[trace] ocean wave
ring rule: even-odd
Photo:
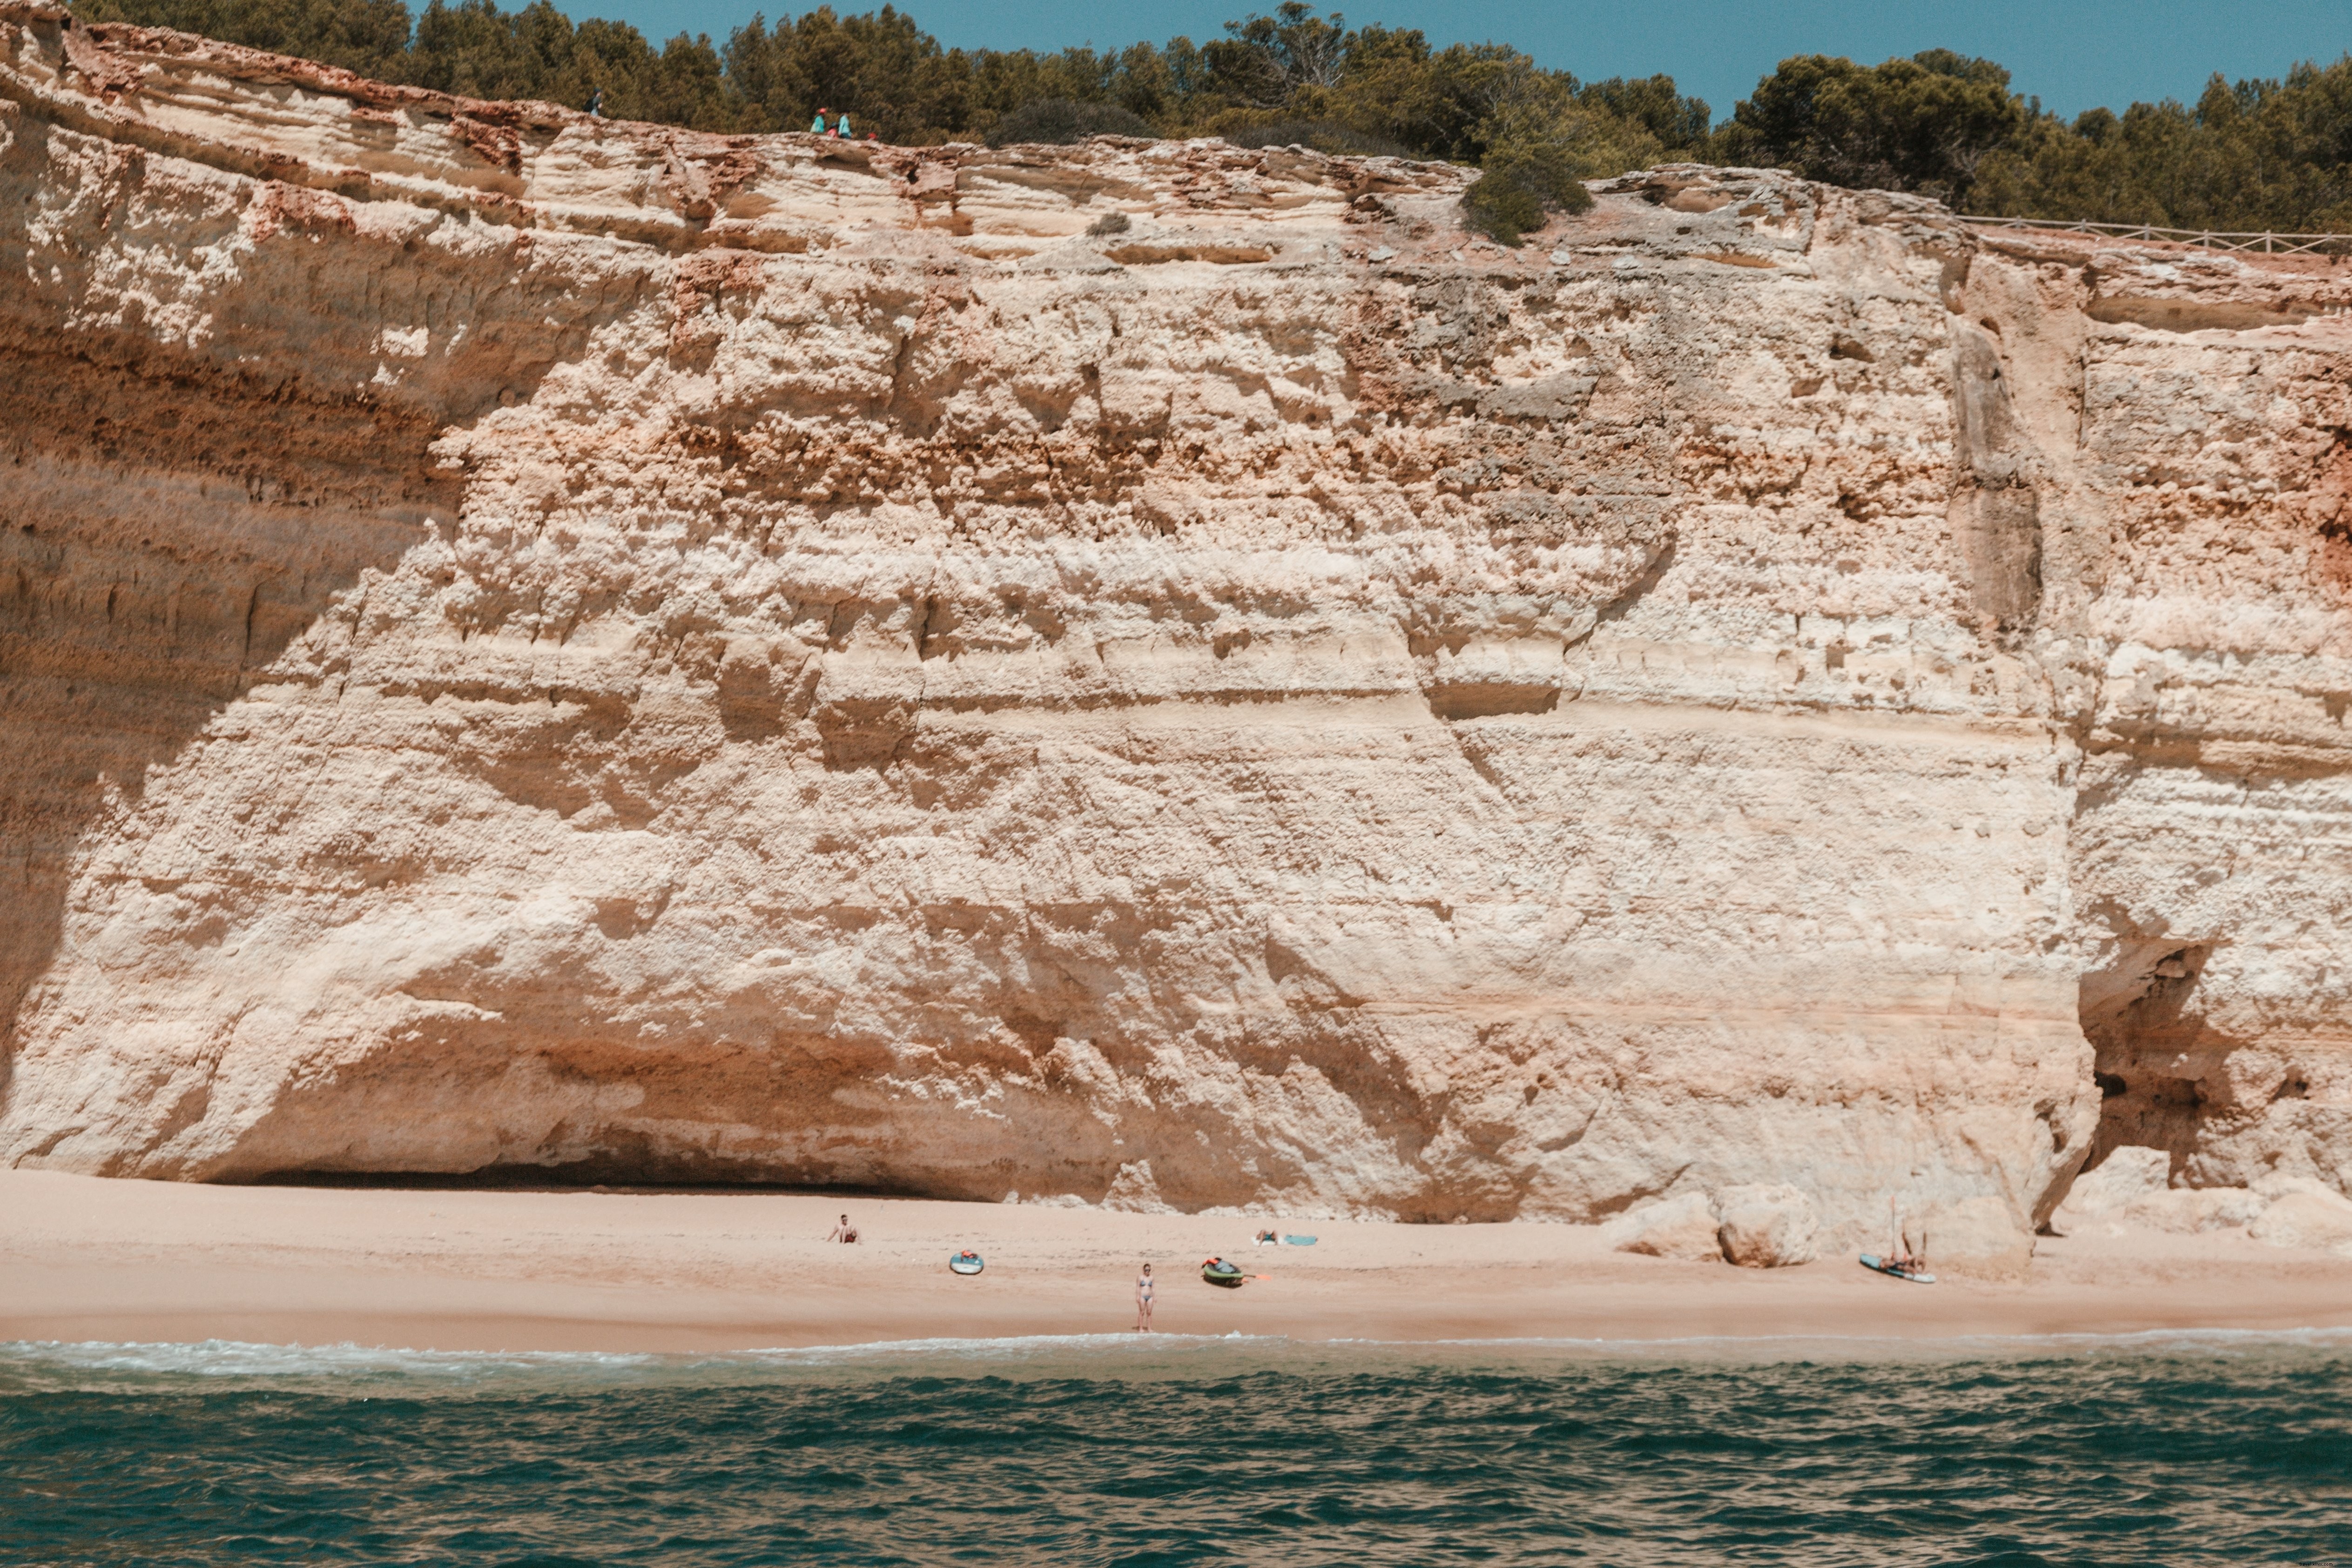
[[[1074,1371],[1081,1364],[1161,1363],[1206,1351],[1263,1350],[1292,1344],[1281,1336],[1105,1333],[921,1339],[691,1353],[631,1353],[587,1351],[449,1351],[341,1343],[314,1345],[219,1340],[194,1342],[0,1341],[0,1392],[38,1384],[102,1386],[184,1379],[215,1383],[403,1383],[415,1392],[436,1385],[468,1388],[491,1384],[593,1384],[731,1381],[798,1372],[941,1370],[958,1364],[997,1370],[1047,1366]]]
[[[1080,1563],[1119,1562],[1635,1562],[1651,1568],[1909,1568],[1929,1563],[2152,1562],[2239,1565],[2352,1561],[2352,1359],[2342,1330],[2042,1336],[1931,1343],[1943,1359],[1889,1365],[1886,1340],[1318,1343],[1271,1338],[1088,1335],[782,1348],[699,1357],[282,1346],[28,1343],[0,1350],[0,1562],[237,1568],[347,1562],[629,1563],[711,1568],[813,1561],[940,1563]]]
[[[1616,1359],[1680,1361],[1732,1357],[1746,1361],[1826,1360],[1864,1362],[1911,1360],[1939,1363],[2014,1359],[2054,1353],[2069,1354],[2105,1350],[2149,1354],[2277,1348],[2352,1351],[2352,1326],[2270,1328],[2179,1327],[2131,1331],[1939,1335],[1815,1333],[1626,1338],[1552,1336],[1408,1340],[1353,1338],[1316,1342],[1330,1345],[1396,1350],[1547,1351]]]
[[[1411,1364],[1621,1363],[1651,1364],[1916,1364],[2008,1363],[2105,1356],[2155,1359],[2297,1353],[2352,1355],[2352,1327],[2182,1328],[2106,1333],[1981,1334],[1941,1337],[1844,1334],[1718,1335],[1648,1339],[1556,1336],[1419,1340],[1361,1338],[1303,1340],[1279,1335],[1103,1333],[990,1337],[945,1337],[690,1353],[436,1350],[341,1343],[312,1345],[215,1340],[197,1342],[0,1342],[0,1389],[37,1385],[104,1386],[164,1380],[345,1385],[396,1381],[411,1392],[499,1385],[731,1382],[811,1374],[940,1374],[961,1369],[987,1374],[1182,1375],[1246,1364],[1339,1370]]]

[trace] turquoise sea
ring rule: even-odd
[[[259,1565],[264,1564],[733,1565],[802,1563],[1304,1564],[1429,1563],[2153,1565],[2352,1563],[2352,1336],[2210,1334],[2126,1340],[1391,1345],[1166,1337],[945,1343],[701,1357],[466,1354],[234,1345],[0,1345],[0,1564]]]

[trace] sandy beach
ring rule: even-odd
[[[1453,1227],[1111,1213],[1086,1209],[771,1194],[209,1186],[0,1171],[0,1341],[239,1341],[466,1350],[693,1351],[1129,1331],[1137,1265],[1150,1259],[1161,1281],[1155,1325],[1164,1333],[1279,1334],[1304,1341],[1517,1338],[1655,1340],[1703,1336],[1946,1336],[2113,1333],[2209,1327],[2269,1330],[2352,1325],[2352,1260],[2268,1248],[2234,1234],[2044,1237],[2026,1282],[1911,1285],[1870,1274],[1843,1255],[1794,1269],[1755,1270],[1616,1254],[1592,1228],[1529,1224]],[[1268,1276],[1234,1291],[1204,1285],[1197,1269],[1217,1253]],[[1317,1236],[1314,1248],[1252,1247],[1253,1233],[1264,1228]],[[845,1207],[865,1236],[856,1248],[820,1239]],[[986,1272],[959,1279],[945,1264],[961,1246],[982,1252]]]

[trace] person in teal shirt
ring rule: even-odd
[[[849,115],[845,110],[838,117],[836,130],[839,136],[845,140],[853,138]]]
[[[810,130],[812,134],[824,134],[826,130],[825,116],[828,110],[822,108],[817,111]]]

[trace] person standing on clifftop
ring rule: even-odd
[[[820,135],[827,133],[826,118],[829,109],[821,108],[816,113],[810,130],[810,133]]]

